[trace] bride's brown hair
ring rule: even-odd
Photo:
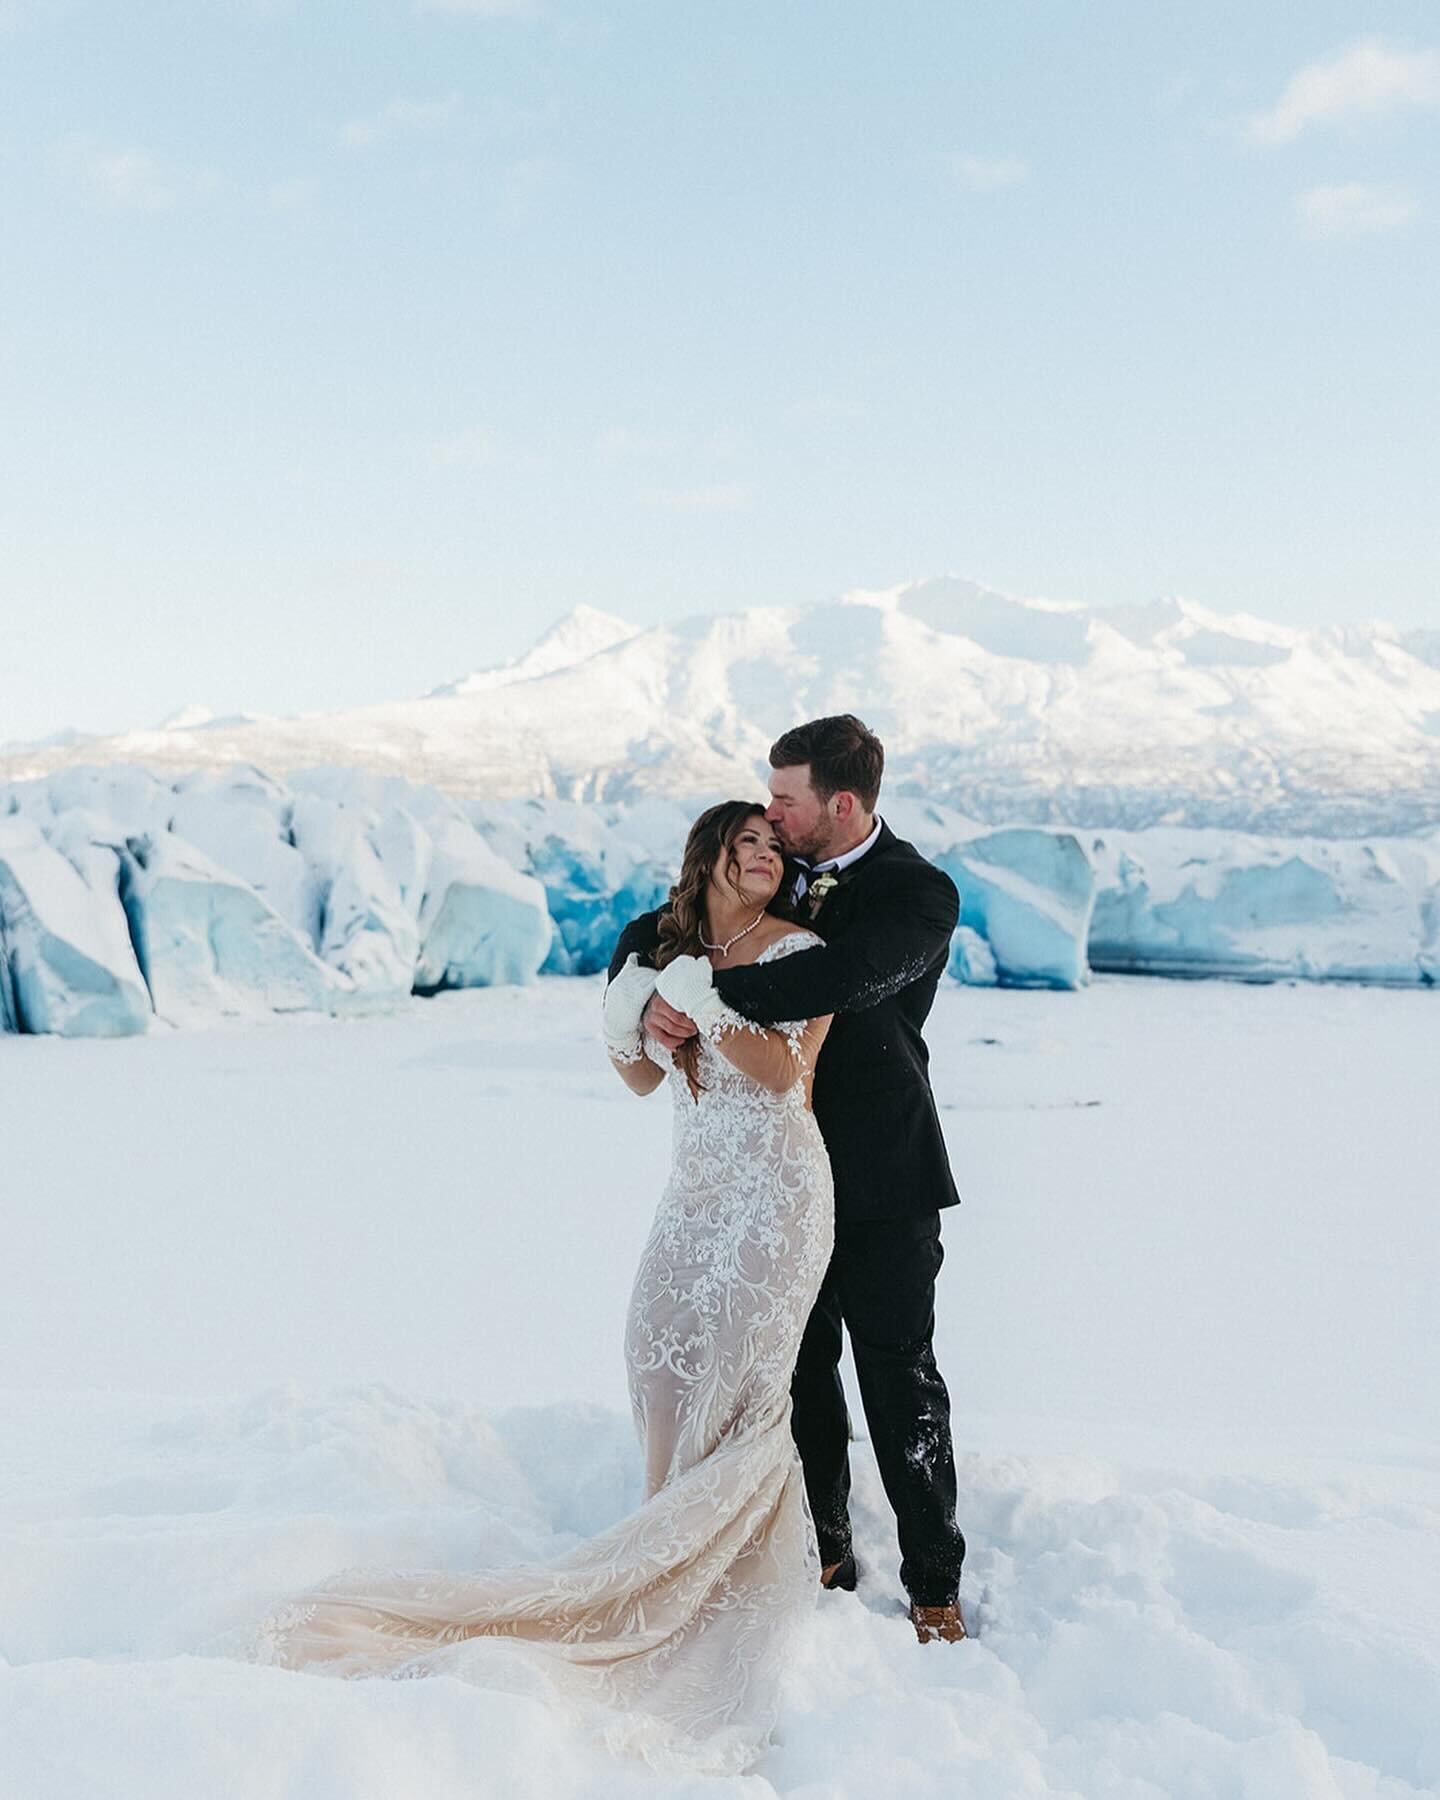
[[[655,963],[659,970],[681,955],[707,956],[701,935],[705,924],[705,897],[710,877],[721,856],[725,855],[724,874],[731,882],[738,882],[739,863],[735,845],[742,830],[752,818],[764,819],[764,803],[730,800],[711,807],[698,816],[687,836],[680,873],[660,917]],[[673,1053],[675,1064],[684,1072],[693,1098],[698,1099],[702,1086],[698,1078],[699,1040],[693,1036]],[[784,897],[788,884],[782,873],[781,884],[764,910],[782,918],[791,918],[794,912]]]

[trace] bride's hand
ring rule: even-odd
[[[696,1034],[697,1028],[694,1021],[687,1014],[679,1012],[657,993],[650,1000],[643,1017],[643,1029],[655,1037],[668,1051],[673,1052]]]
[[[625,1062],[636,1060],[643,1050],[641,1020],[656,985],[656,971],[639,965],[638,956],[633,951],[605,989],[602,1005],[603,1036],[610,1053]]]
[[[713,986],[713,970],[708,958],[682,955],[667,964],[657,977],[656,996],[673,1010],[684,1015],[689,1023],[703,1034],[729,1012]]]

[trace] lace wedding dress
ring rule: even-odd
[[[833,1192],[826,1150],[806,1101],[803,1026],[780,1026],[795,1057],[795,1082],[782,1094],[759,1085],[701,1040],[698,1102],[679,1069],[668,1074],[674,1112],[673,1165],[635,1279],[625,1331],[629,1389],[644,1452],[647,1500],[636,1512],[553,1562],[471,1572],[344,1571],[272,1612],[250,1653],[259,1661],[349,1676],[454,1674],[487,1685],[505,1683],[508,1657],[543,1671],[544,1686],[593,1720],[612,1747],[636,1751],[661,1767],[736,1771],[748,1765],[768,1739],[786,1636],[816,1603],[819,1563],[790,1425],[789,1386],[801,1336],[833,1248]],[[817,944],[814,934],[798,930],[766,947],[762,963]],[[646,1048],[660,1067],[672,1067],[667,1053],[651,1039]]]

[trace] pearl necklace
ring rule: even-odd
[[[765,916],[765,910],[763,907],[750,924],[721,944],[714,944],[705,939],[702,931],[699,939],[706,950],[718,952],[722,955],[728,954],[731,947],[750,932],[754,930]]]

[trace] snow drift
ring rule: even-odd
[[[936,1096],[966,1200],[945,1216],[936,1349],[953,1394],[972,1642],[950,1652],[917,1645],[902,1610],[896,1539],[851,1378],[859,1591],[823,1596],[790,1668],[777,1744],[752,1777],[678,1784],[588,1746],[541,1696],[456,1682],[340,1682],[230,1661],[216,1645],[283,1596],[348,1564],[459,1568],[556,1555],[620,1517],[644,1492],[618,1339],[629,1283],[668,1167],[666,1098],[637,1101],[603,1065],[589,981],[463,991],[354,1028],[322,1021],[111,1042],[0,1041],[7,1247],[0,1261],[0,1796],[21,1800],[821,1800],[1433,1800],[1440,1786],[1440,1393],[1433,1378],[1434,1173],[1423,1121],[1433,1109],[1433,997],[1411,990],[1181,985],[1099,978],[1085,997],[941,989],[930,1029]]]

